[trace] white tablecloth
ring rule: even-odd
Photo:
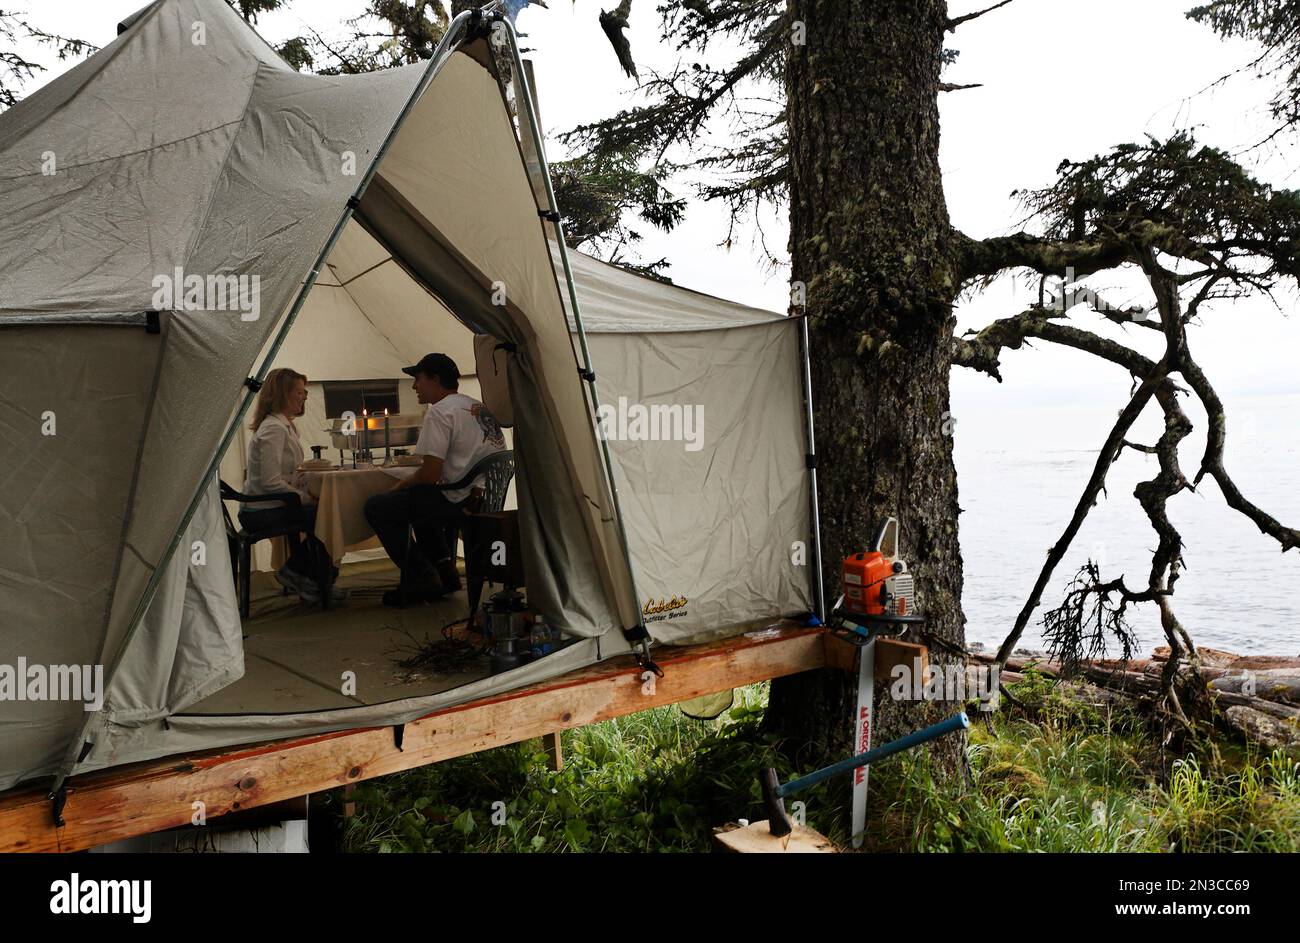
[[[414,474],[418,467],[405,466],[387,468],[373,467],[353,469],[349,467],[324,471],[308,471],[304,473],[307,490],[319,501],[314,533],[327,548],[336,563],[348,552],[379,547],[379,542],[364,515],[364,504],[369,497],[391,490],[398,481]]]

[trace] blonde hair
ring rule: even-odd
[[[255,432],[268,414],[288,412],[289,397],[298,381],[307,382],[307,376],[288,368],[278,368],[269,372],[264,380],[259,392],[255,407],[254,415],[250,428]]]

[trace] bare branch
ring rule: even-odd
[[[1283,552],[1300,546],[1300,530],[1284,525],[1251,502],[1245,497],[1227,472],[1224,462],[1224,448],[1226,440],[1226,416],[1222,402],[1206,376],[1190,355],[1184,352],[1180,371],[1201,402],[1207,414],[1208,422],[1206,449],[1193,484],[1198,484],[1207,474],[1215,480],[1227,504],[1251,520],[1262,533],[1278,541]]]
[[[949,19],[946,25],[947,31],[953,31],[962,24],[978,18],[1010,3],[1012,0],[1001,0],[1001,1],[987,8],[971,13]]]
[[[1135,490],[1160,537],[1145,598],[1160,600],[1171,591],[1181,563],[1181,540],[1164,513],[1164,499],[1186,487],[1178,467],[1176,453],[1178,443],[1191,429],[1176,401],[1176,391],[1167,376],[1176,365],[1184,331],[1175,277],[1156,264],[1154,250],[1143,245],[1135,253],[1154,291],[1166,338],[1166,349],[1159,363],[1144,374],[1144,379],[1117,420],[1098,455],[1093,472],[1077,504],[1073,516],[1055,545],[1051,548],[1033,588],[997,656],[999,671],[1017,644],[1052,575],[1103,489],[1108,471],[1124,448],[1125,436],[1152,397],[1157,396],[1166,413],[1166,429],[1155,449],[1161,460],[1161,473],[1151,482],[1141,484]],[[1167,603],[1160,604],[1167,635],[1177,646],[1176,622]],[[1166,693],[1181,718],[1181,712],[1171,687]],[[1124,600],[1139,598],[1131,593]]]

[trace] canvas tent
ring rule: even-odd
[[[641,595],[691,594],[692,619],[652,621],[649,634],[664,642],[810,608],[811,569],[790,564],[790,543],[810,539],[796,323],[640,279],[580,257],[573,273],[593,334],[585,338],[556,266],[549,190],[528,107],[515,108],[487,33],[460,17],[430,62],[368,75],[327,77],[294,73],[222,0],[158,0],[124,23],[117,40],[0,117],[0,433],[12,462],[0,477],[0,585],[5,613],[0,666],[102,666],[108,693],[101,710],[87,712],[79,700],[0,699],[0,786],[227,744],[413,719],[432,709],[562,672],[627,650],[643,628]],[[384,376],[457,331],[501,342],[515,427],[516,480],[530,603],[579,641],[545,659],[438,695],[288,715],[192,717],[184,709],[240,677],[244,666],[229,561],[220,551],[195,564],[190,548],[225,545],[213,475],[251,397],[246,385],[314,336],[341,339],[320,356],[347,349],[350,375]],[[635,441],[610,443],[623,500],[621,520],[594,422],[589,365],[599,370],[603,397],[706,403],[708,447],[694,453]],[[174,289],[168,304],[158,305],[159,278]],[[240,299],[214,301],[214,280]]]

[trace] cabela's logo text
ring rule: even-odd
[[[683,596],[674,596],[669,599],[660,598],[656,601],[653,597],[648,599],[643,606],[643,616],[647,617],[647,621],[655,621],[667,618],[677,618],[687,614],[685,610],[688,604],[687,598]]]

